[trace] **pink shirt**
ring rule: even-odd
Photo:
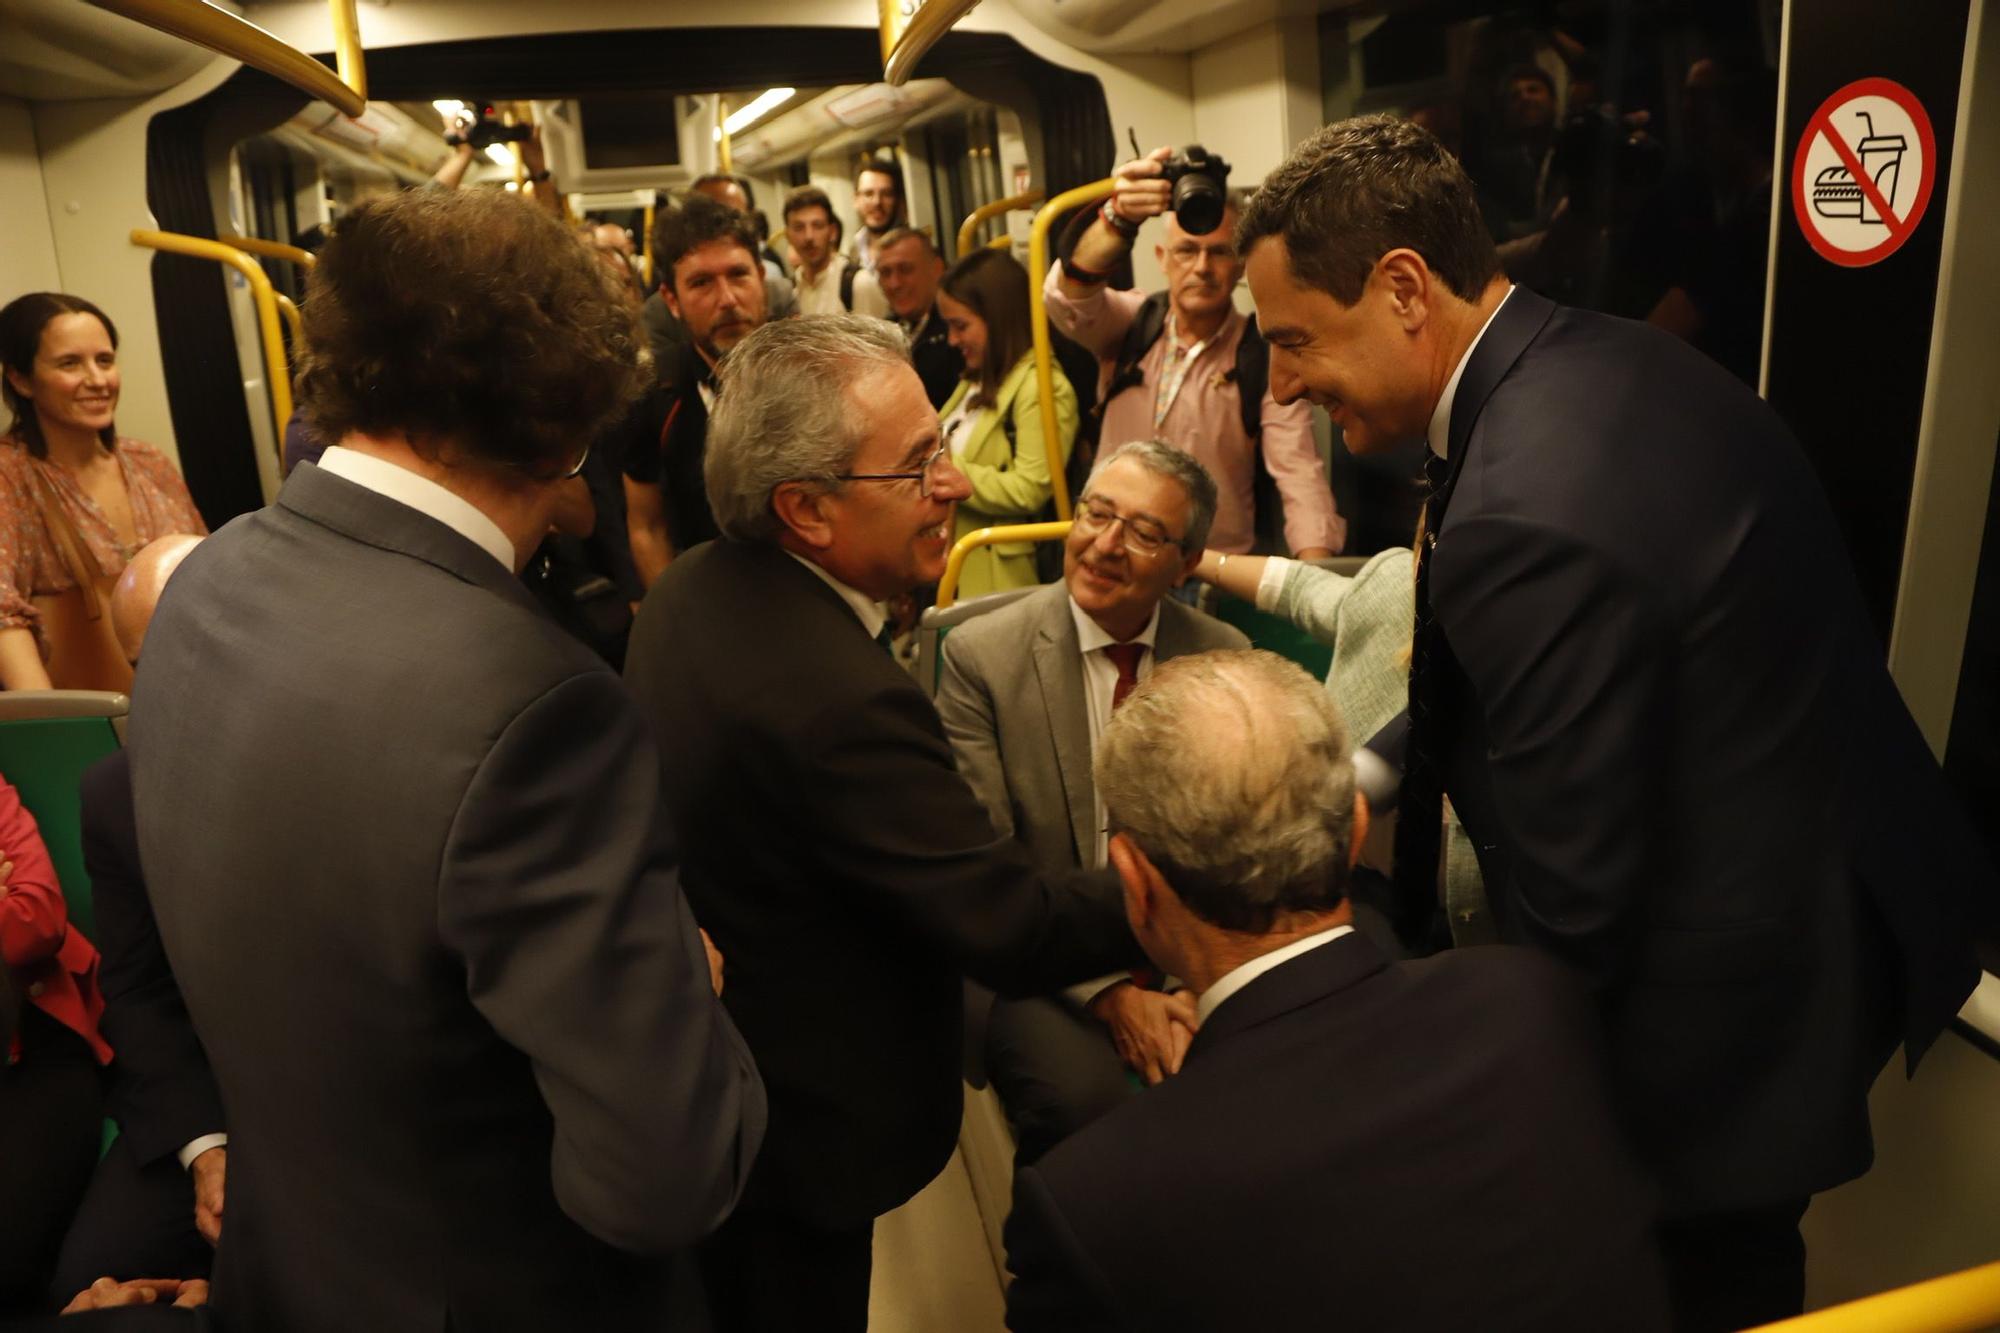
[[[1189,452],[1208,469],[1218,488],[1218,508],[1208,545],[1219,552],[1248,552],[1254,540],[1254,461],[1242,421],[1239,393],[1233,381],[1237,349],[1249,321],[1235,310],[1194,361],[1157,432],[1154,426],[1155,391],[1167,351],[1168,334],[1157,340],[1140,361],[1143,385],[1123,392],[1106,407],[1099,441],[1100,457],[1123,443],[1159,437]],[[1293,552],[1320,546],[1337,553],[1345,546],[1346,525],[1337,510],[1313,436],[1308,403],[1280,406],[1266,390],[1260,421],[1264,464],[1278,487],[1284,510],[1286,540]],[[1146,295],[1104,288],[1076,301],[1062,293],[1058,265],[1051,268],[1044,287],[1051,323],[1100,358],[1104,375],[1115,362],[1122,341]]]

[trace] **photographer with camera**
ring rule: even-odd
[[[1257,491],[1284,508],[1284,542],[1303,560],[1341,551],[1346,533],[1313,438],[1308,403],[1281,406],[1269,395],[1268,353],[1252,318],[1237,312],[1232,298],[1244,268],[1231,243],[1238,202],[1227,187],[1228,163],[1192,144],[1182,154],[1165,147],[1117,168],[1118,190],[1100,209],[1082,214],[1069,228],[1061,258],[1046,278],[1048,317],[1056,329],[1090,349],[1109,370],[1098,409],[1098,440],[1107,450],[1133,440],[1162,439],[1200,460],[1217,483],[1219,503],[1208,545],[1222,553],[1247,553],[1257,541]],[[1109,276],[1127,256],[1145,220],[1163,214],[1165,233],[1154,251],[1168,279],[1168,290],[1149,295],[1109,289]]]

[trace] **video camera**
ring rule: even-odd
[[[492,105],[467,102],[459,113],[453,126],[443,137],[449,145],[469,144],[475,151],[482,151],[492,144],[529,141],[533,128],[525,124],[508,125],[503,123]]]
[[[1227,203],[1227,181],[1231,167],[1224,158],[1209,153],[1200,144],[1190,144],[1168,158],[1162,165],[1161,177],[1172,183],[1172,210],[1181,229],[1191,235],[1200,236],[1214,231],[1221,225]]]

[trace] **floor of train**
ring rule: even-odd
[[[881,1218],[876,1225],[869,1333],[913,1333],[948,1328],[957,1333],[1000,1333],[1004,1329],[1002,1292],[984,1232],[963,1153],[957,1150],[941,1175],[906,1205]]]

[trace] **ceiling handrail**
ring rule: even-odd
[[[1041,190],[1031,190],[982,205],[966,216],[959,230],[956,254],[961,258],[974,249],[974,239],[980,226],[988,220],[1014,210],[1026,209],[1042,201],[1043,196]]]
[[[884,67],[884,82],[899,87],[907,82],[924,55],[961,19],[977,6],[978,0],[924,0],[906,20],[902,15],[900,0],[878,0]]]
[[[202,0],[89,0],[98,7],[243,62],[274,76],[349,116],[359,116],[366,107],[366,81],[354,0],[328,0],[333,19],[339,73],[243,18]]]

